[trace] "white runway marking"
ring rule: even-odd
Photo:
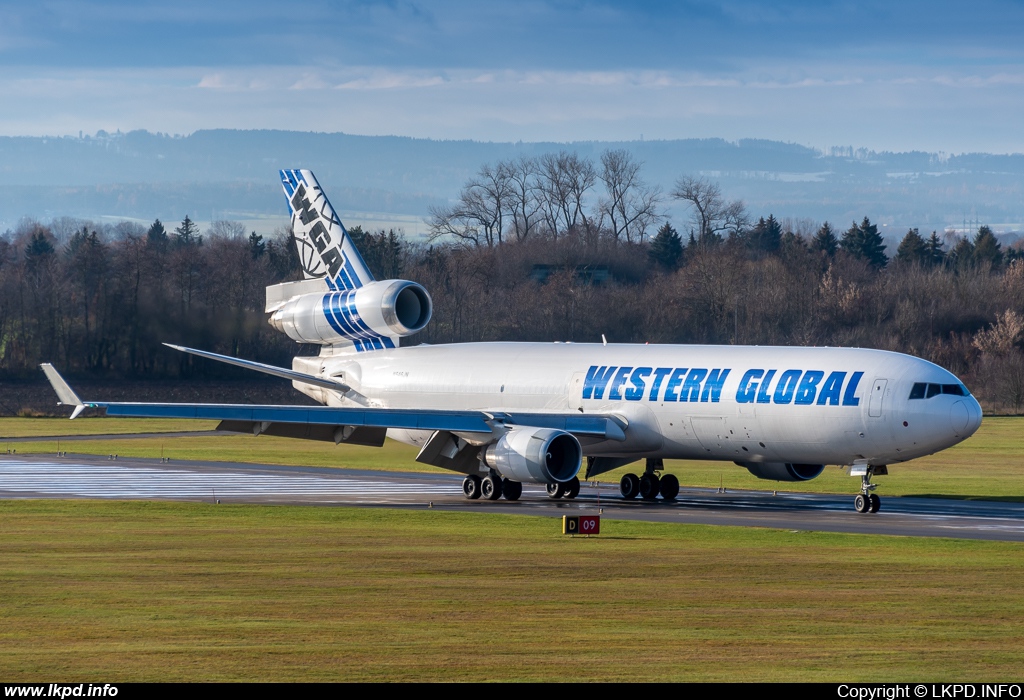
[[[208,499],[212,497],[230,499],[316,497],[319,501],[332,496],[343,497],[346,502],[360,501],[377,502],[393,497],[424,495],[454,495],[460,492],[457,484],[433,484],[400,480],[371,480],[341,475],[322,476],[225,472],[74,463],[4,460],[0,465],[0,491],[11,493],[69,495],[94,498]]]

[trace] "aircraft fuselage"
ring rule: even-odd
[[[627,428],[625,440],[582,440],[584,454],[589,456],[725,460],[745,462],[787,462],[813,464],[891,464],[930,454],[964,441],[981,425],[981,407],[954,375],[934,364],[908,355],[877,350],[848,348],[648,345],[551,343],[471,343],[433,346],[425,345],[335,356],[295,358],[294,369],[315,375],[336,377],[363,395],[371,406],[385,408],[473,409],[493,413],[512,411],[599,413],[619,417]],[[297,389],[328,405],[353,405],[335,393],[297,382]],[[426,431],[390,430],[389,437],[420,446],[431,436]],[[911,398],[916,386],[924,384],[923,397]]]

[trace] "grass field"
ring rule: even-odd
[[[1024,417],[986,417],[977,433],[965,443],[935,455],[890,467],[890,475],[877,478],[881,495],[929,495],[964,498],[992,498],[1024,500]],[[274,464],[414,471],[437,471],[432,467],[415,463],[416,448],[389,441],[382,449],[279,438],[242,436],[182,437],[64,442],[60,449],[78,453],[161,458],[256,462]],[[837,467],[829,467],[821,477],[806,483],[778,483],[756,479],[745,470],[729,462],[669,461],[666,466],[684,485],[713,488],[721,486],[732,489],[766,489],[855,494],[860,482]],[[92,418],[69,421],[60,419],[0,418],[0,436],[51,435],[72,430],[85,434],[203,430],[215,428],[214,421],[161,421]],[[8,443],[20,453],[55,453],[58,447],[56,442]],[[636,465],[601,475],[600,480],[617,482],[625,471],[643,467]]]
[[[564,538],[556,518],[339,508],[244,506],[142,502],[0,501],[0,678],[14,681],[247,680],[598,680],[1019,681],[1024,661],[1024,544],[887,537],[609,521],[598,538]]]
[[[0,444],[4,438],[25,437],[43,437],[50,436],[148,433],[214,430],[219,421],[208,421],[169,419],[138,419],[85,417],[74,420],[48,417],[30,418],[0,417]]]

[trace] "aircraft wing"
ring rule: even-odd
[[[554,428],[579,436],[625,440],[622,421],[608,416],[573,413],[491,413],[484,411],[281,405],[172,403],[142,403],[81,400],[51,364],[43,364],[43,369],[62,403],[74,406],[73,418],[85,408],[103,408],[108,416],[147,418],[173,418],[221,420],[220,429],[292,437],[350,442],[361,444],[382,444],[385,430],[391,428],[489,434],[502,425]]]

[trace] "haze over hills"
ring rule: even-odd
[[[1004,235],[1024,232],[1024,155],[893,153],[837,148],[825,153],[796,144],[758,140],[691,139],[666,141],[547,143],[502,143],[283,131],[204,130],[182,137],[139,131],[72,138],[0,137],[0,231],[14,228],[24,216],[44,221],[63,216],[102,220],[106,217],[177,222],[187,214],[198,220],[237,219],[265,234],[287,221],[276,171],[287,166],[313,169],[346,222],[401,225],[410,234],[424,233],[428,207],[454,199],[463,185],[482,165],[517,156],[571,149],[597,160],[604,149],[625,148],[644,163],[643,178],[667,191],[682,174],[699,174],[718,181],[727,199],[743,199],[751,215],[828,221],[841,230],[866,216],[885,227],[889,238],[900,236],[910,227],[939,231],[988,224]],[[666,198],[665,209],[679,230],[686,231],[685,208]]]

